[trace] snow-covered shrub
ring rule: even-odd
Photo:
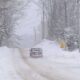
[[[66,48],[67,50],[72,51],[78,48],[78,39],[76,35],[68,35],[68,38],[67,36],[65,40]]]

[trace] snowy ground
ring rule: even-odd
[[[4,47],[2,48],[0,48],[0,80],[47,80],[47,79],[43,77],[33,70],[29,65],[25,63],[20,54],[18,50],[19,49],[11,49]]]
[[[43,56],[44,54],[43,58],[37,58],[37,59],[29,57],[29,49],[10,49],[5,47],[1,48],[0,49],[0,80],[6,80],[4,79],[9,80],[80,80],[80,54],[77,50],[73,52],[66,52],[58,48],[55,42],[47,41],[49,40],[44,40],[43,42],[36,46],[37,47],[41,47],[43,50]]]
[[[12,57],[12,51],[9,50],[12,50],[5,47],[1,47],[3,48],[0,48],[0,80],[22,80],[20,76],[18,75],[17,74],[14,67],[13,68]]]
[[[80,80],[80,75],[79,77],[80,73],[80,55],[78,51],[77,50],[73,52],[66,52],[58,48],[58,45],[57,47],[56,43],[46,40],[44,41],[40,44],[35,47],[41,47],[43,49],[43,53],[44,57],[42,58],[36,59],[28,57],[26,58],[23,54],[23,57],[27,64],[29,65],[37,72],[41,75],[50,80]]]

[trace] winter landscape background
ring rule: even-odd
[[[0,80],[80,80],[80,1],[78,0],[0,0]],[[43,56],[39,58],[32,58],[30,55],[30,49],[33,48],[41,48],[42,50],[42,54]]]
[[[79,48],[80,38],[79,32],[80,28],[79,22],[80,10],[79,11],[80,5],[79,0],[0,0],[0,33],[0,45],[3,46],[5,45],[9,47],[26,48],[24,47],[28,48],[31,47],[40,42],[44,39],[48,39],[50,40],[60,42],[58,41],[63,41],[65,45],[65,47],[71,50],[74,50],[75,48]]]

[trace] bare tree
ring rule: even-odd
[[[80,51],[80,0],[77,0],[77,7],[78,13],[77,17],[78,21],[78,33],[79,31],[78,37],[79,49],[79,53]]]

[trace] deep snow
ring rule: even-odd
[[[14,67],[13,68],[12,58],[12,54],[13,54],[12,50],[5,47],[1,47],[3,48],[0,48],[0,80],[22,80],[20,76],[18,75],[17,74]]]
[[[45,40],[36,46],[34,47],[41,47],[43,50],[43,57],[41,58],[31,58],[29,55],[29,49],[23,48],[25,49],[9,48],[4,47],[0,48],[0,80],[6,80],[4,79],[9,80],[80,80],[80,54],[77,50],[73,52],[66,52],[59,48],[57,44],[55,42],[47,40]]]

